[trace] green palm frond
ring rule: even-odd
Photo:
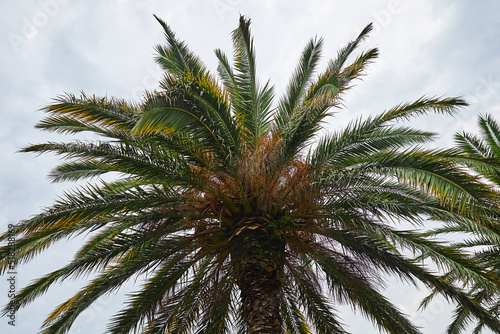
[[[79,98],[72,94],[61,95],[55,99],[53,104],[52,104],[41,109],[50,115],[35,126],[43,130],[69,134],[85,131],[90,131],[111,138],[120,137],[120,132],[129,130],[135,124],[137,117],[138,107],[122,100],[104,97],[88,96],[82,92]]]
[[[275,121],[277,130],[286,126],[295,109],[302,101],[304,93],[310,83],[314,71],[320,59],[323,41],[322,39],[311,39],[303,51],[297,67],[288,85],[286,92],[286,96],[282,98],[278,106],[277,115]]]
[[[78,293],[66,302],[62,304],[53,312],[49,315],[44,324],[45,329],[41,333],[45,334],[54,333],[67,333],[77,316],[100,297],[117,289],[133,276],[142,273],[155,267],[162,261],[162,255],[166,257],[165,251],[160,248],[156,248],[161,250],[148,249],[143,252],[137,252],[126,261],[119,264],[111,268],[96,278]],[[148,259],[148,261],[143,260]]]
[[[147,212],[148,208],[162,206],[171,207],[182,201],[182,197],[168,190],[152,187],[147,191],[139,187],[134,186],[134,182],[125,182],[121,181],[113,184],[104,184],[102,188],[89,186],[68,194],[66,199],[62,199],[56,204],[43,213],[18,225],[16,233],[23,236],[16,245],[16,260],[20,263],[28,261],[43,250],[59,240],[104,227],[115,219],[126,221],[127,215],[131,212]],[[0,248],[1,257],[0,268],[3,273],[8,267],[8,261],[2,256],[8,253],[9,248],[5,246]],[[148,215],[141,214],[139,218],[144,218]]]
[[[291,158],[308,144],[321,127],[320,125],[324,118],[330,115],[330,108],[340,106],[342,93],[350,88],[350,82],[361,75],[366,65],[378,56],[378,49],[372,49],[358,56],[352,64],[343,67],[346,60],[371,30],[371,24],[363,30],[356,40],[352,41],[338,54],[336,59],[330,61],[327,70],[314,80],[310,80],[312,73],[318,60],[321,47],[321,40],[316,45],[312,42],[307,46],[302,55],[299,66],[291,80],[286,97],[288,101],[283,100],[279,107],[276,122],[277,133],[283,141],[283,155],[285,160]]]
[[[337,56],[334,60],[330,62],[330,68],[334,71],[338,71],[342,68],[349,57],[352,53],[359,45],[363,41],[367,38],[369,34],[373,29],[373,23],[370,23],[363,29],[356,39],[348,43],[348,44],[338,51]]]
[[[229,93],[231,97],[232,105],[235,115],[244,133],[245,139],[251,145],[256,145],[268,130],[271,103],[274,95],[272,87],[267,83],[261,88],[256,76],[255,53],[253,45],[253,38],[250,34],[250,20],[241,16],[240,19],[239,27],[232,32],[232,37],[234,48],[234,70],[232,71],[234,80],[234,85],[229,86]]]
[[[202,145],[206,151],[214,151],[223,160],[232,155],[238,155],[240,147],[240,130],[232,118],[226,96],[218,91],[217,84],[208,76],[193,78],[189,84],[177,82],[175,78],[166,75],[162,84],[168,94],[150,94],[146,96],[147,101],[143,109],[143,114],[133,129],[133,133],[141,135],[160,132],[170,136],[178,134],[183,135],[189,134],[190,140],[198,145]]]
[[[290,276],[291,280],[287,282],[286,289],[286,294],[290,303],[294,297],[298,300],[290,304],[289,308],[291,308],[296,322],[297,329],[304,328],[302,331],[307,328],[303,323],[307,315],[313,326],[315,333],[327,334],[340,333],[346,333],[344,326],[339,319],[340,318],[333,309],[321,291],[321,287],[314,274],[309,270],[290,264],[287,267],[290,272]]]
[[[53,284],[69,278],[77,278],[106,269],[109,264],[120,259],[126,259],[136,252],[141,252],[157,245],[159,237],[163,236],[156,231],[149,230],[143,227],[145,221],[154,221],[160,217],[149,214],[133,217],[123,217],[119,224],[111,221],[104,224],[108,226],[88,241],[76,254],[74,260],[64,267],[49,274],[37,280],[26,287],[16,295],[15,304],[18,309],[28,304],[46,292]],[[177,233],[185,228],[182,225],[178,224],[179,218],[167,220],[161,224],[161,231],[168,233]],[[139,232],[134,235],[127,233],[131,228]]]
[[[366,273],[368,268],[362,268],[359,264],[348,257],[332,251],[318,244],[308,243],[307,245],[303,243],[294,243],[295,247],[302,248],[301,252],[305,252],[310,255],[312,260],[320,267],[326,277],[326,281],[331,294],[336,297],[339,301],[348,303],[357,308],[376,323],[379,329],[384,329],[391,333],[420,333],[415,326],[410,323],[402,313],[398,310],[381,294],[375,289],[373,283]]]
[[[320,140],[311,158],[311,164],[319,169],[320,167],[327,168],[335,166],[349,166],[354,164],[362,157],[381,151],[394,149],[415,144],[423,144],[430,141],[433,137],[433,133],[421,131],[414,129],[403,127],[383,127],[373,126],[370,120],[361,122],[361,121],[349,124],[341,133],[335,133]]]
[[[433,98],[423,97],[411,103],[401,104],[388,110],[375,119],[377,123],[386,123],[391,121],[408,120],[412,117],[419,115],[424,115],[432,111],[436,113],[453,115],[457,112],[459,108],[469,105],[462,99],[458,98]]]
[[[412,117],[425,114],[431,111],[439,113],[453,113],[457,112],[458,108],[466,105],[465,101],[458,99],[436,99],[422,98],[412,103],[403,104],[387,111],[374,118],[369,118],[365,120],[358,120],[348,125],[344,131],[321,140],[314,153],[312,159],[312,165],[317,166],[330,163],[330,159],[336,159],[339,154],[349,157],[356,154],[364,155],[376,152],[378,150],[385,150],[413,144],[424,143],[430,141],[433,137],[433,133],[421,131],[415,129],[400,127],[394,127],[391,122],[410,119]]]
[[[163,296],[167,294],[177,294],[176,298],[177,304],[190,305],[190,312],[194,314],[187,317],[192,319],[185,324],[187,328],[194,327],[192,323],[196,320],[197,314],[200,310],[198,298],[202,286],[202,281],[207,276],[207,268],[212,261],[211,257],[199,253],[188,257],[184,260],[174,256],[171,261],[164,263],[160,269],[146,283],[138,292],[131,295],[124,309],[115,315],[111,320],[108,330],[112,334],[124,333],[128,333],[142,324],[146,318],[154,317],[156,310],[161,309]],[[189,270],[193,267],[193,276],[189,278],[190,284],[188,288],[191,293],[180,296],[175,292],[183,287],[178,282],[188,278]],[[178,306],[177,312],[175,312],[175,318],[181,318],[185,315],[179,309],[186,310],[186,307]],[[195,265],[198,261],[202,261],[199,265]]]
[[[466,133],[459,133],[455,134],[455,140],[458,147],[472,160],[464,161],[465,164],[479,173],[498,186],[500,183],[500,127],[496,121],[489,115],[479,115],[479,124],[481,137]]]
[[[478,157],[489,157],[491,154],[488,147],[482,141],[479,137],[470,134],[464,133],[456,133],[455,136],[455,141],[459,144],[460,148],[470,155]]]
[[[475,135],[465,132],[455,134],[455,140],[460,153],[455,159],[459,163],[471,169],[478,177],[487,180],[495,189],[496,203],[498,203],[498,185],[500,185],[500,152],[499,148],[500,138],[500,129],[497,122],[489,115],[479,115],[479,121],[480,135]],[[440,236],[446,233],[469,233],[469,238],[454,244],[457,249],[467,250],[473,254],[473,258],[488,274],[497,276],[500,272],[500,263],[498,259],[500,240],[500,232],[498,204],[486,204],[483,209],[488,219],[487,224],[474,224],[468,221],[450,221],[443,227],[429,231],[429,235],[435,235]],[[471,333],[481,333],[483,329],[489,328],[496,333],[500,332],[499,327],[495,327],[463,305],[458,305],[455,310],[453,320],[447,329],[447,334],[457,334],[464,333],[474,326]],[[496,318],[500,315],[499,308],[500,284],[493,286],[480,280],[473,280],[469,285],[469,297]],[[455,267],[446,273],[446,278],[455,282],[462,279],[459,271],[458,273]]]
[[[166,71],[178,77],[183,77],[187,72],[195,76],[205,73],[205,66],[199,58],[189,50],[186,44],[176,38],[174,33],[170,27],[165,22],[155,15],[154,16],[164,29],[165,38],[168,44],[166,48],[161,45],[157,45],[155,50],[159,53],[156,59],[157,63]]]
[[[480,117],[479,122],[480,129],[484,139],[488,146],[491,150],[491,154],[495,156],[500,156],[500,127],[498,123],[489,115],[484,116]]]

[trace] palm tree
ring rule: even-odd
[[[352,54],[373,28],[369,24],[357,38],[342,48],[322,73],[314,75],[322,47],[322,39],[312,39],[305,48],[284,95],[274,106],[272,85],[258,82],[249,20],[241,16],[238,28],[233,31],[234,57],[232,64],[224,53],[216,49],[218,78],[214,76],[162,20],[158,19],[165,32],[167,46],[157,46],[157,61],[165,71],[158,91],[148,93],[140,104],[88,95],[62,95],[44,109],[49,115],[36,126],[44,130],[73,135],[84,131],[99,135],[98,141],[47,142],[25,148],[23,152],[53,152],[67,159],[49,174],[53,181],[98,179],[67,194],[43,212],[17,225],[17,260],[24,263],[59,240],[88,231],[91,236],[69,264],[41,278],[21,290],[14,301],[18,309],[44,294],[52,284],[68,278],[95,272],[96,278],[47,316],[41,333],[67,333],[77,316],[100,297],[116,289],[133,276],[145,281],[109,323],[108,333],[298,333],[347,333],[333,303],[346,303],[361,311],[381,330],[391,333],[421,333],[408,318],[379,291],[387,274],[415,284],[421,282],[467,310],[498,333],[500,322],[463,290],[425,267],[418,258],[426,258],[443,267],[460,271],[464,278],[495,289],[500,279],[456,249],[421,235],[417,229],[403,230],[397,227],[402,220],[420,228],[428,218],[436,221],[474,220],[478,226],[489,223],[481,208],[495,203],[495,192],[455,164],[451,150],[429,150],[422,147],[435,135],[396,123],[429,112],[452,114],[467,103],[457,98],[419,98],[414,102],[399,105],[373,117],[355,120],[344,129],[316,139],[333,107],[342,107],[342,96],[378,55],[377,48],[362,52],[349,62]],[[6,270],[8,248],[2,247],[0,268]],[[110,173],[117,179],[105,182],[99,176]]]
[[[458,158],[474,172],[483,177],[498,190],[500,186],[500,125],[489,115],[479,115],[480,136],[464,132],[455,134],[455,141],[463,156]],[[456,248],[471,251],[474,255],[475,259],[480,265],[496,275],[500,275],[500,226],[498,222],[499,216],[494,211],[491,215],[493,220],[490,224],[482,226],[476,226],[453,221],[441,228],[433,230],[432,235],[440,235],[446,233],[468,233],[469,237],[465,241],[455,243]],[[494,316],[500,319],[500,294],[498,290],[476,283],[470,285],[470,295],[477,303],[481,303]],[[448,328],[448,334],[455,334],[464,333],[469,330],[468,326],[476,320],[474,314],[462,306],[458,306],[455,311],[453,321]],[[487,325],[479,319],[472,333],[480,333]],[[455,278],[456,274],[451,271],[447,274],[450,278]]]

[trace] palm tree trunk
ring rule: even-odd
[[[252,225],[240,229],[233,236],[230,241],[231,260],[237,284],[240,290],[243,312],[243,318],[247,326],[247,334],[280,334],[282,330],[282,322],[280,314],[281,292],[281,287],[283,280],[283,271],[285,255],[285,242],[282,237],[271,233],[259,225]]]

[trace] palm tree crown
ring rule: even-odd
[[[417,284],[421,282],[467,310],[499,333],[500,322],[451,280],[427,269],[420,260],[425,259],[460,272],[464,279],[492,289],[498,288],[498,277],[479,266],[477,262],[443,242],[437,242],[414,230],[397,229],[400,220],[420,227],[427,218],[436,222],[463,221],[482,226],[490,222],[483,208],[495,206],[496,194],[456,162],[454,150],[427,150],[422,145],[433,139],[433,134],[396,123],[429,112],[452,114],[467,103],[457,98],[420,98],[411,103],[401,104],[378,115],[354,121],[344,129],[316,139],[332,107],[342,107],[342,97],[379,53],[376,48],[351,56],[373,28],[369,24],[357,38],[342,48],[321,73],[315,75],[322,48],[322,39],[312,39],[304,49],[284,95],[275,105],[272,85],[258,81],[249,20],[241,16],[238,28],[233,31],[234,57],[232,63],[221,50],[216,50],[218,76],[214,76],[159,17],[168,45],[157,47],[157,61],[165,71],[158,91],[147,93],[142,103],[132,104],[116,99],[65,94],[43,109],[49,114],[36,127],[69,135],[87,131],[101,136],[97,141],[50,142],[26,147],[23,152],[53,152],[67,159],[49,174],[53,181],[99,179],[66,195],[45,211],[17,225],[17,260],[24,263],[60,239],[88,231],[93,232],[72,262],[25,287],[15,299],[17,309],[41,296],[53,283],[95,271],[96,277],[48,316],[41,333],[67,333],[76,317],[101,296],[116,289],[131,277],[143,277],[145,282],[108,324],[109,333],[272,333],[347,333],[332,303],[348,303],[368,317],[381,330],[391,333],[421,333],[379,290],[386,274]],[[106,183],[98,176],[113,172],[120,176]],[[2,247],[2,270],[6,270],[8,248]]]

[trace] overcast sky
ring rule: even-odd
[[[49,184],[46,175],[58,160],[52,156],[35,156],[15,152],[27,144],[55,140],[56,136],[36,130],[32,126],[44,116],[39,110],[62,92],[92,94],[138,100],[145,89],[154,89],[161,72],[153,60],[155,44],[163,43],[163,33],[153,14],[163,18],[173,29],[205,62],[210,69],[215,70],[216,60],[213,50],[219,48],[231,54],[230,32],[237,26],[240,13],[251,18],[257,57],[258,74],[261,81],[271,80],[280,96],[304,46],[311,37],[324,37],[323,65],[346,43],[352,39],[370,22],[374,22],[375,30],[362,48],[377,46],[381,53],[380,59],[370,66],[366,76],[346,97],[345,106],[329,121],[328,130],[338,129],[354,118],[382,111],[402,102],[410,102],[422,96],[462,96],[471,104],[454,118],[442,116],[430,116],[412,120],[412,125],[439,133],[436,145],[451,146],[453,133],[464,130],[473,132],[477,130],[476,122],[478,113],[490,113],[500,120],[500,0],[473,1],[431,0],[399,1],[331,1],[323,0],[293,1],[193,0],[189,1],[153,0],[140,1],[118,0],[86,1],[80,0],[10,1],[2,0],[0,7],[0,95],[0,110],[3,120],[0,124],[0,179],[0,229],[5,232],[8,224],[30,217],[51,204],[63,190],[72,187],[71,183]],[[425,292],[402,286],[392,279],[386,292],[428,334],[443,333],[451,314],[451,310],[444,300],[439,300],[423,313],[415,311]],[[49,290],[48,294],[17,314],[16,327],[8,326],[6,317],[0,319],[0,333],[35,334],[46,314],[78,289],[82,282],[66,282]],[[20,267],[16,278],[19,289],[33,279],[57,268],[68,260],[81,243],[81,239],[60,243],[31,264]],[[103,332],[108,318],[121,307],[124,292],[133,290],[132,282],[124,290],[97,303],[76,322],[72,334]],[[353,315],[348,308],[341,308],[348,330],[354,334],[375,333],[376,329],[359,314]],[[6,278],[2,276],[0,284],[0,304],[6,304],[8,289]]]

